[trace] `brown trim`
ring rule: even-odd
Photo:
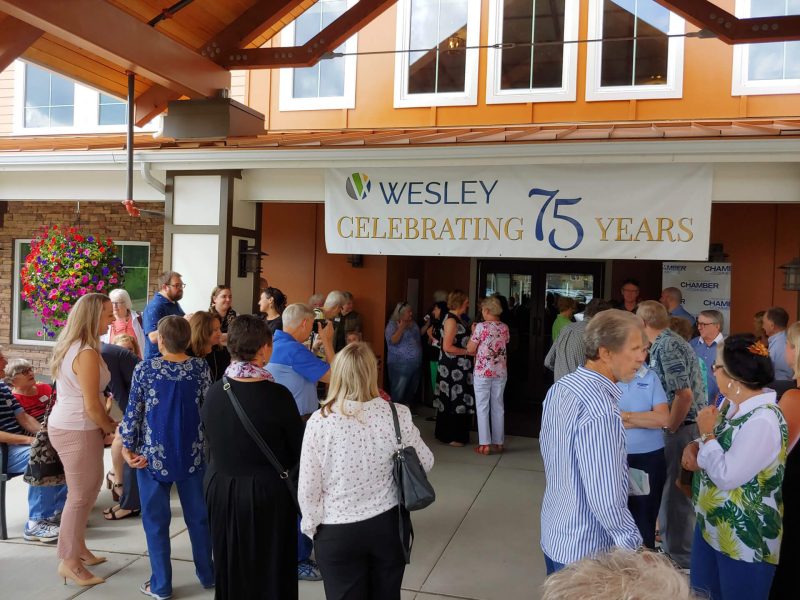
[[[256,248],[263,251],[262,243],[263,229],[263,203],[256,203],[256,218],[255,241]],[[252,310],[253,314],[258,314],[258,303],[261,295],[260,282],[261,272],[260,272],[253,275],[253,303]]]
[[[233,251],[231,246],[232,240],[231,234],[233,219],[233,203],[234,185],[231,173],[221,176],[220,196],[219,231],[218,262],[218,280],[223,281],[226,285],[230,285],[231,281],[231,255]]]
[[[258,229],[251,229],[233,226],[230,226],[230,234],[233,236],[243,237],[250,238],[254,238],[258,236]],[[260,206],[261,203],[256,203]]]

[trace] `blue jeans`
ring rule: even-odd
[[[143,524],[151,565],[150,590],[158,595],[167,596],[172,594],[169,526],[171,521],[170,494],[173,482],[164,482],[155,479],[147,468],[137,470]],[[185,522],[188,528],[196,574],[202,585],[208,587],[214,585],[215,579],[212,558],[212,547],[206,506],[203,491],[203,472],[201,471],[182,481],[174,482],[178,492]]]
[[[409,405],[418,387],[420,374],[420,361],[401,361],[393,360],[387,363],[390,387],[390,393],[392,401],[403,404]]]
[[[63,510],[67,494],[67,485],[57,486],[29,486],[28,493],[29,520],[38,521],[51,518]],[[30,445],[8,445],[9,455],[8,474],[23,474],[27,466],[30,453]]]
[[[701,535],[699,527],[695,526],[691,559],[690,584],[695,591],[704,594],[711,600],[766,600],[769,595],[776,566],[765,563],[750,563],[729,558],[711,547]]]
[[[548,576],[553,574],[559,571],[565,567],[565,564],[556,562],[551,559],[545,554],[544,555],[545,562],[546,568],[546,573]]]

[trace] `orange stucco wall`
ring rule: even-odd
[[[577,100],[573,102],[531,103],[486,105],[487,50],[480,50],[478,72],[478,102],[476,106],[452,107],[393,108],[395,54],[357,56],[356,105],[352,110],[279,111],[279,73],[262,70],[250,71],[249,104],[266,115],[267,129],[276,130],[288,129],[405,127],[542,123],[693,119],[724,119],[797,115],[798,95],[748,96],[731,96],[733,49],[719,40],[687,38],[685,42],[683,98],[677,99],[603,101],[585,101],[587,50],[586,44],[579,44],[577,71]],[[396,42],[397,7],[393,6],[358,33],[358,52],[394,50]],[[483,46],[488,42],[489,0],[473,0],[482,3],[480,40]],[[588,0],[580,0],[579,38],[588,38]],[[717,5],[732,12],[735,0],[718,0]],[[687,25],[687,31],[696,31],[695,26]]]

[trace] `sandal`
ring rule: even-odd
[[[479,454],[484,455],[488,455],[492,452],[489,445],[479,445],[475,447],[474,451]]]
[[[123,520],[128,518],[137,516],[141,513],[141,509],[135,509],[131,510],[122,508],[120,505],[116,505],[110,508],[103,511],[104,518],[109,521],[116,520]],[[118,517],[118,512],[128,510],[128,513]]]
[[[107,489],[111,490],[113,500],[118,503],[122,495],[123,483],[115,483],[115,472],[109,471],[106,475],[105,480],[105,484]]]

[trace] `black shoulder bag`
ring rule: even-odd
[[[233,392],[229,380],[223,375],[223,388],[227,393],[234,409],[242,424],[258,447],[274,468],[285,483],[299,516],[301,513],[298,500],[298,488],[299,464],[291,469],[286,469],[283,467],[250,420]]]
[[[31,486],[54,486],[66,484],[65,474],[62,462],[57,452],[50,441],[47,426],[48,419],[54,402],[56,398],[56,390],[54,383],[41,426],[32,443],[30,449],[29,461],[22,479]]]
[[[397,446],[393,456],[393,476],[397,490],[399,518],[399,531],[406,564],[410,564],[410,552],[413,544],[414,532],[409,520],[409,543],[407,548],[405,542],[403,509],[410,511],[418,510],[426,507],[435,501],[435,491],[430,483],[413,446],[403,446],[397,411],[394,403],[390,401],[389,405],[391,409],[394,423]]]

